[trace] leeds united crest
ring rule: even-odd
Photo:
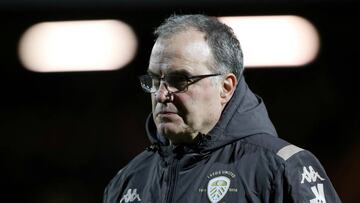
[[[224,176],[220,176],[210,180],[208,183],[207,190],[207,194],[209,199],[211,203],[216,203],[218,202],[225,196],[229,189],[230,185],[230,179]]]

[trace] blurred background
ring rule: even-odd
[[[360,135],[359,78],[357,74],[359,49],[359,5],[353,0],[314,0],[292,1],[270,0],[224,0],[174,1],[156,0],[152,1],[140,0],[132,1],[116,0],[65,0],[61,1],[41,0],[1,0],[0,5],[0,126],[1,202],[45,203],[64,203],[101,202],[104,188],[116,172],[149,144],[144,128],[145,120],[151,109],[149,96],[142,92],[136,76],[146,72],[150,52],[154,39],[152,31],[165,18],[172,14],[202,13],[217,16],[297,15],[307,18],[317,28],[320,39],[320,48],[316,59],[307,65],[296,67],[288,67],[250,68],[245,71],[245,77],[251,89],[263,98],[280,137],[314,153],[323,165],[343,202],[360,203],[360,197],[357,185],[360,180],[359,170]],[[133,60],[121,69],[110,71],[87,71],[39,73],[27,70],[20,61],[18,53],[19,41],[26,30],[36,23],[49,21],[98,20],[99,19],[116,19],[126,23],[131,27],[137,38],[137,50]]]

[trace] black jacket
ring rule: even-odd
[[[199,135],[193,145],[172,147],[164,138],[159,138],[156,133],[156,129],[151,114],[147,121],[146,130],[152,144],[148,149],[137,156],[114,177],[105,190],[104,203],[124,203],[135,202],[158,203],[172,202],[181,203],[219,202],[223,203],[244,202],[290,202],[331,203],[340,201],[331,183],[319,161],[309,152],[293,145],[277,137],[276,131],[269,118],[264,104],[261,99],[252,93],[243,78],[239,83],[235,93],[225,109],[218,123],[207,135]]]

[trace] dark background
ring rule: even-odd
[[[6,0],[0,2],[0,146],[1,202],[44,203],[64,203],[101,202],[103,189],[116,172],[149,144],[144,131],[144,122],[151,109],[149,96],[142,92],[137,81],[137,76],[145,72],[148,64],[148,59],[154,39],[151,33],[154,27],[171,14],[202,13],[218,16],[245,15],[300,15],[311,21],[318,29],[321,40],[321,47],[317,59],[308,65],[298,68],[247,69],[244,73],[251,89],[263,98],[267,107],[271,118],[281,137],[314,153],[324,166],[343,202],[360,202],[358,185],[360,180],[360,166],[358,157],[360,150],[359,106],[358,87],[360,82],[357,74],[359,51],[359,7],[355,1],[283,1],[279,0],[265,1],[237,1],[233,0],[217,1],[134,1],[116,0],[97,1],[93,0],[35,1]],[[81,20],[88,19],[119,19],[132,26],[139,40],[138,52],[135,59],[123,69],[107,72],[40,73],[30,72],[23,68],[17,57],[18,42],[23,32],[33,24],[44,21]]]

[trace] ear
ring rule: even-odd
[[[237,79],[235,75],[231,73],[230,73],[226,75],[222,83],[220,93],[221,101],[221,105],[225,106],[227,103],[231,98],[236,88],[237,84]]]

